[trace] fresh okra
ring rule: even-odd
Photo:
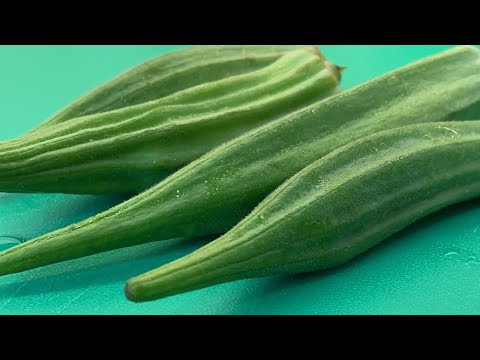
[[[433,212],[452,204],[480,196],[480,121],[461,121],[419,124],[393,129],[360,139],[333,152],[303,169],[266,198],[251,214],[223,236],[185,257],[128,281],[125,291],[128,298],[134,301],[146,301],[235,280],[291,273],[309,272],[342,264],[364,252],[415,221]]]
[[[82,117],[49,126],[42,131],[33,132],[19,139],[0,143],[0,192],[52,192],[96,194],[109,193],[137,193],[145,189],[219,145],[252,129],[338,92],[340,69],[327,61],[315,46],[289,52],[270,65],[254,71],[199,85],[160,99],[125,108]]]
[[[32,131],[42,130],[50,125],[61,123],[75,118],[118,109],[158,99],[198,85],[258,70],[274,62],[285,53],[308,47],[301,45],[261,45],[257,46],[247,45],[229,45],[225,46],[197,46],[162,55],[135,67],[127,71],[110,81],[88,93],[57,113]]]
[[[145,192],[107,211],[81,222],[34,239],[0,253],[0,274],[7,274],[114,249],[164,239],[225,233],[252,211],[258,203],[290,177],[310,164],[346,144],[384,130],[392,129],[411,124],[466,119],[480,112],[480,51],[472,47],[459,47],[407,66],[282,118],[237,138],[211,151]]]

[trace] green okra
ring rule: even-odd
[[[258,203],[290,177],[313,162],[344,145],[378,132],[411,124],[461,119],[474,114],[480,103],[480,58],[478,49],[471,47],[458,47],[399,69],[343,93],[334,96],[250,132],[214,149],[150,189],[113,208],[86,220],[29,241],[0,253],[0,274],[7,274],[114,249],[165,239],[225,233],[252,211]]]
[[[128,298],[138,302],[152,300],[230,281],[275,275],[309,272],[340,265],[366,251],[390,236],[421,218],[449,205],[480,196],[480,120],[418,124],[381,132],[346,145],[310,165],[289,179],[257,206],[251,214],[223,236],[188,255],[162,267],[129,280],[124,290]]]
[[[82,117],[61,123],[8,142],[0,143],[0,192],[55,192],[87,194],[120,193],[137,193],[145,189],[219,145],[252,129],[338,92],[340,69],[327,61],[316,47],[311,47],[289,52],[270,65],[255,71],[192,87],[164,98],[117,110]]]
[[[197,46],[168,53],[136,66],[86,94],[55,114],[32,131],[42,130],[50,125],[61,123],[75,118],[118,109],[131,106],[158,99],[198,85],[258,70],[269,65],[288,52],[308,47],[301,45],[229,45],[225,46]]]

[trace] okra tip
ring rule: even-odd
[[[128,280],[124,287],[124,293],[126,298],[130,301],[136,303],[140,303],[155,300],[174,295],[185,291],[180,290],[175,292],[176,287],[173,285],[173,291],[171,291],[172,285],[172,279],[168,276],[165,277],[154,283],[145,280],[145,276],[140,275],[140,276]]]
[[[140,277],[129,279],[124,286],[124,293],[126,298],[130,301],[135,303],[139,303],[158,299],[172,295],[176,293],[171,293],[168,289],[169,286],[165,286],[170,280],[167,275],[166,279],[161,279],[159,285],[155,286],[151,283],[144,281],[144,276],[138,276]]]
[[[334,75],[338,83],[340,83],[342,77],[342,73],[347,69],[343,66],[339,66],[327,60],[327,59],[318,46],[314,45],[311,45],[309,49],[306,51],[309,51],[320,58],[323,63],[325,64],[326,68],[330,70]]]
[[[345,66],[340,66],[333,64],[335,66],[335,70],[334,73],[335,73],[338,80],[339,83],[341,81],[343,72],[348,68]]]
[[[325,61],[325,65],[334,76],[338,84],[340,84],[342,77],[343,72],[348,68],[346,67],[337,65],[331,62],[327,61]]]
[[[135,293],[132,289],[132,286],[130,285],[130,281],[127,281],[127,282],[124,287],[124,292],[127,299],[133,302],[138,302],[136,299]]]

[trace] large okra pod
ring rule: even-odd
[[[276,45],[272,46],[264,45],[230,45],[226,46],[197,46],[172,52],[155,58],[140,65],[136,66],[88,93],[54,115],[39,126],[34,131],[40,130],[47,126],[63,122],[78,117],[122,108],[143,103],[170,95],[185,89],[209,82],[257,70],[272,63],[284,54],[291,51],[307,47],[305,46]]]
[[[381,131],[411,124],[464,118],[480,112],[480,58],[478,49],[471,47],[460,47],[407,66],[273,122],[220,146],[143,193],[105,212],[79,223],[32,240],[0,253],[0,274],[6,274],[113,249],[157,240],[224,233],[252,211],[257,204],[286,180],[308,165],[347,143]]]
[[[189,163],[215,147],[252,129],[326,97],[338,91],[339,69],[325,60],[318,48],[312,47],[287,53],[272,64],[259,70],[196,86],[161,99],[121,109],[78,118],[48,127],[41,132],[34,132],[21,138],[0,144],[0,192],[47,192],[88,193],[92,194],[128,192],[137,193],[157,183],[161,179]]]
[[[132,279],[127,283],[126,294],[133,301],[145,301],[230,281],[288,273],[309,272],[342,264],[369,249],[391,235],[417,220],[448,205],[480,196],[480,120],[412,125],[379,133],[359,140],[343,147],[303,169],[266,198],[256,209],[228,233],[193,253],[162,267]]]

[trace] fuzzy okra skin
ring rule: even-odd
[[[79,117],[118,109],[162,98],[188,88],[229,77],[257,70],[270,64],[286,53],[308,47],[301,45],[225,45],[223,46],[197,46],[168,53],[136,66],[81,97],[48,119],[32,131],[42,130],[46,127]]]
[[[34,239],[0,253],[0,275],[16,272],[114,249],[154,241],[182,237],[191,237],[225,233],[252,211],[267,195],[300,170],[338,148],[351,142],[381,131],[412,124],[442,121],[449,119],[461,120],[480,112],[480,52],[472,47],[459,47],[412,64],[268,124],[220,146],[177,172],[152,188],[111,209],[79,223]]]
[[[340,69],[327,61],[315,46],[287,53],[272,64],[259,70],[200,85],[161,99],[135,106],[79,118],[49,127],[42,132],[32,133],[19,139],[0,143],[0,192],[53,192],[97,194],[108,193],[137,193],[155,184],[160,180],[219,145],[252,129],[338,92]]]
[[[413,222],[433,212],[452,204],[480,196],[480,121],[417,124],[381,132],[349,144],[310,165],[292,177],[260,203],[252,213],[226,234],[196,251],[167,265],[129,280],[125,288],[126,297],[137,302],[152,300],[230,281],[289,273],[309,272],[340,265],[364,252]]]

